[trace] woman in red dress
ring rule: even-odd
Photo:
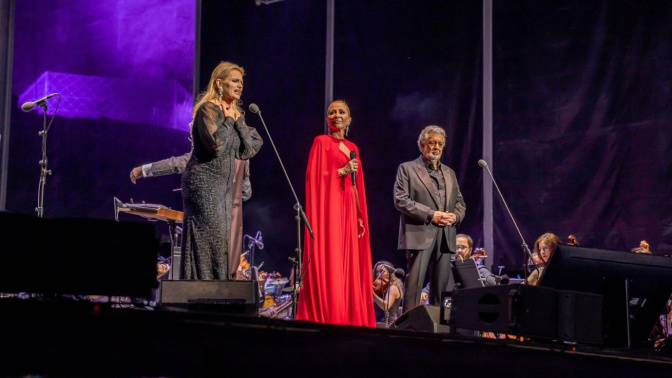
[[[359,150],[355,144],[345,138],[351,119],[350,110],[345,102],[340,100],[329,104],[327,120],[331,134],[316,137],[311,149],[306,175],[306,214],[315,234],[314,242],[308,235],[305,239],[303,261],[304,274],[298,304],[297,319],[322,323],[376,327],[372,291],[371,257],[367,209],[363,173],[357,158],[351,158],[351,150],[359,157]],[[354,184],[351,178],[353,171],[357,177]]]

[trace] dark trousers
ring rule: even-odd
[[[405,291],[403,308],[404,312],[416,306],[420,303],[420,297],[427,272],[428,273],[430,285],[429,300],[429,305],[436,305],[440,304],[440,296],[441,292],[454,289],[454,282],[451,265],[451,255],[449,251],[447,242],[441,229],[437,229],[437,233],[431,246],[425,250],[406,250],[407,264],[407,274],[405,282]]]

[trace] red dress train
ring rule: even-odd
[[[338,169],[343,167],[351,158],[338,148],[342,142],[359,157],[359,150],[354,143],[327,135],[322,135],[315,138],[310,154],[306,175],[306,214],[315,234],[314,245],[306,228],[304,245],[303,266],[304,273],[298,304],[297,319],[322,323],[376,327],[372,291],[372,267],[366,198],[361,160],[356,176],[356,192],[352,184],[351,175],[338,177]],[[357,198],[359,198],[361,214],[366,230],[364,237],[358,238],[357,215]]]

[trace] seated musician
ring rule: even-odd
[[[398,317],[400,309],[401,300],[403,297],[403,284],[397,275],[394,267],[391,263],[381,260],[374,264],[373,275],[375,280],[373,284],[373,295],[376,313],[377,325],[378,328],[388,328]]]
[[[485,286],[493,286],[498,284],[497,277],[484,266],[478,263],[481,257],[472,255],[473,249],[473,240],[469,235],[463,234],[458,234],[456,237],[456,247],[457,251],[456,258],[459,259],[465,260],[470,258],[476,260],[479,275]]]
[[[456,247],[457,251],[456,258],[463,260],[472,259],[476,260],[480,278],[483,282],[484,286],[494,286],[500,283],[501,277],[499,277],[490,272],[484,265],[480,264],[480,259],[485,256],[481,255],[473,255],[473,240],[469,235],[463,234],[458,234],[456,237]],[[428,299],[429,288],[429,284],[427,284],[421,294],[421,304],[425,304]],[[508,280],[508,277],[504,276]]]
[[[534,252],[538,257],[537,269],[535,268],[530,274],[527,279],[527,283],[533,285],[537,284],[541,275],[553,252],[558,244],[562,244],[558,236],[552,233],[545,233],[536,240],[534,246]]]

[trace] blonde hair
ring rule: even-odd
[[[222,61],[216,66],[211,75],[206,91],[200,93],[197,98],[197,101],[193,109],[192,117],[195,118],[198,110],[204,103],[218,98],[219,94],[215,87],[216,80],[226,80],[233,70],[240,72],[243,77],[245,73],[243,68],[236,64],[226,61]],[[234,102],[234,107],[238,114],[238,115],[242,114],[242,110],[235,100]]]

